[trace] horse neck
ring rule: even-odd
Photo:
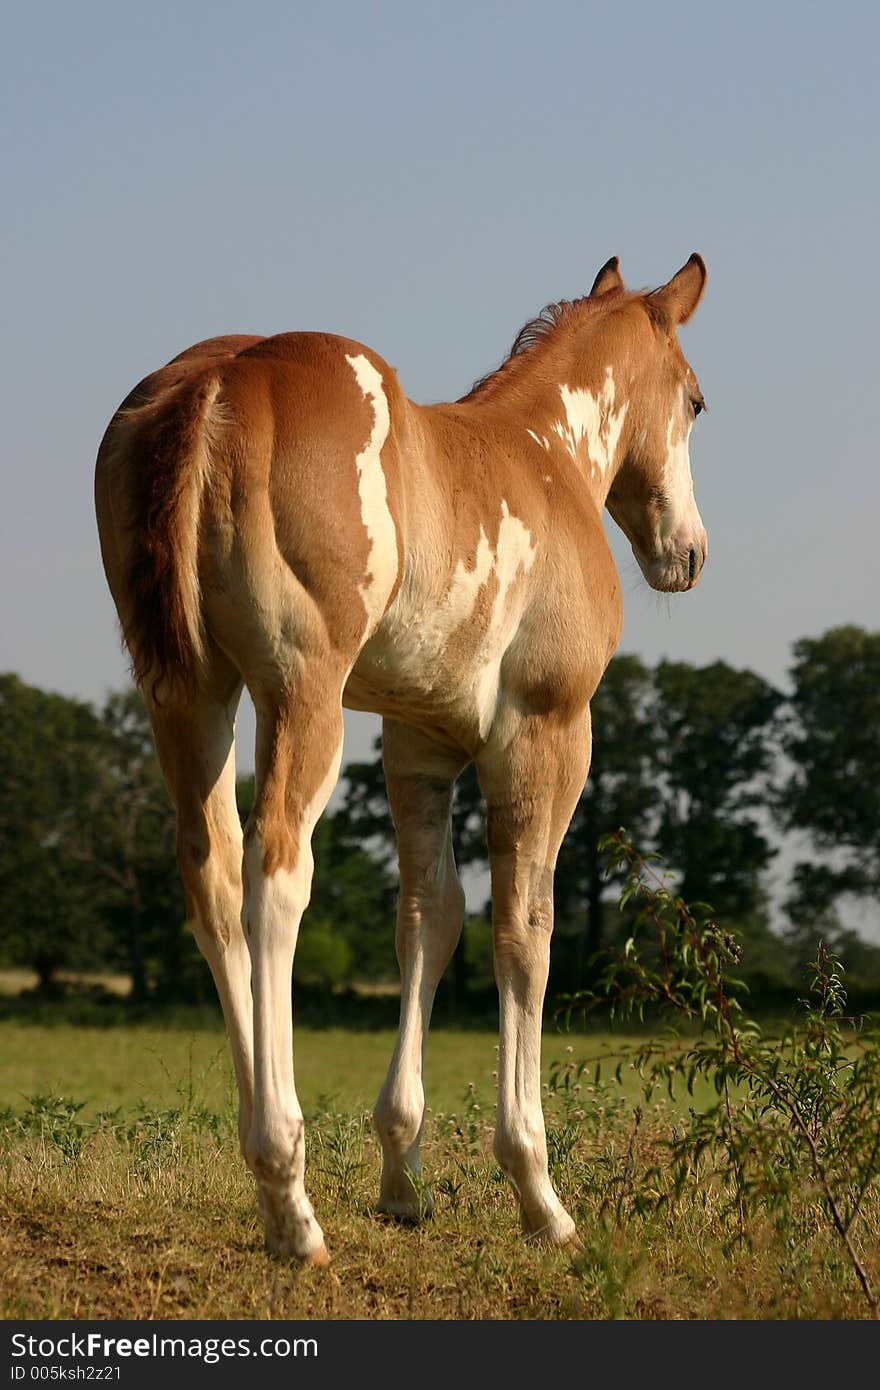
[[[505,363],[493,376],[464,400],[477,412],[503,420],[506,428],[521,431],[525,448],[542,447],[549,457],[573,461],[587,491],[601,511],[626,451],[632,370],[627,354],[619,350],[610,332],[589,331],[576,323],[558,328],[528,350]]]

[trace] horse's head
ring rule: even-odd
[[[688,320],[701,300],[707,273],[701,257],[695,253],[681,270],[663,287],[636,300],[648,312],[639,325],[627,419],[628,446],[607,498],[608,509],[629,540],[635,556],[650,586],[661,591],[680,591],[694,587],[707,555],[708,539],[695,501],[689,455],[689,438],[693,422],[705,406],[695,375],[677,342],[677,327]],[[621,284],[615,260],[600,271],[592,293],[601,295]]]

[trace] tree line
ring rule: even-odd
[[[598,854],[599,838],[625,825],[640,850],[657,852],[686,901],[709,903],[720,923],[735,929],[744,941],[744,968],[759,985],[792,985],[820,935],[858,981],[880,985],[880,952],[849,925],[861,908],[880,904],[880,635],[850,625],[794,643],[786,693],[754,673],[719,661],[702,667],[664,660],[652,669],[632,654],[615,657],[592,703],[594,749],[591,772],[561,851],[556,876],[556,923],[551,988],[570,990],[588,982],[594,952],[618,939],[626,924],[613,904],[617,885]],[[125,971],[135,1000],[209,999],[213,986],[184,923],[184,902],[176,865],[174,816],[156,760],[146,712],[135,690],[113,693],[101,708],[32,687],[10,674],[0,677],[0,963],[30,967],[48,992],[62,971]],[[296,979],[334,986],[396,978],[393,923],[396,886],[394,839],[377,744],[372,758],[346,766],[343,798],[319,823],[314,836],[315,882],[297,953]],[[480,871],[487,867],[484,809],[473,767],[458,781],[453,808],[453,839],[458,865]],[[449,973],[448,988],[460,1004],[492,978],[488,908],[471,915]],[[236,786],[243,820],[254,801],[252,776]],[[770,881],[775,862],[786,866],[773,902]]]

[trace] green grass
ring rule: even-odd
[[[225,1033],[219,1021],[192,1031],[148,1025],[101,1029],[0,1022],[0,1106],[20,1107],[25,1097],[41,1092],[85,1100],[87,1114],[120,1105],[129,1106],[144,1101],[159,1107],[179,1103],[182,1096],[196,1093],[203,1104],[217,1109],[229,1103],[234,1086]],[[396,1035],[390,1031],[352,1033],[340,1028],[321,1030],[296,1027],[294,1047],[297,1088],[304,1112],[314,1108],[321,1098],[332,1097],[337,1105],[358,1110],[372,1107],[390,1062]],[[425,1086],[430,1107],[445,1111],[455,1109],[470,1082],[483,1100],[492,1101],[498,1042],[493,1033],[436,1029],[429,1036]],[[599,1057],[614,1055],[631,1039],[607,1033],[579,1035],[560,1032],[547,1025],[543,1047],[544,1073],[548,1077],[551,1065],[568,1057],[570,1047],[579,1056]],[[626,1077],[630,1095],[637,1094],[635,1077]]]
[[[424,1132],[424,1166],[436,1200],[436,1217],[420,1229],[397,1227],[375,1217],[380,1153],[368,1116],[391,1053],[392,1034],[297,1030],[297,1078],[307,1121],[307,1184],[332,1253],[327,1271],[303,1270],[265,1255],[252,1183],[238,1155],[230,1069],[220,1026],[199,1029],[39,1027],[6,1022],[0,1028],[0,1316],[6,1318],[676,1318],[860,1318],[867,1315],[859,1290],[822,1218],[807,1177],[801,1202],[784,1222],[755,1221],[743,1239],[722,1186],[704,1173],[673,1203],[664,1187],[664,1146],[681,1115],[680,1102],[640,1097],[636,1074],[624,1068],[621,1086],[588,1072],[569,1088],[546,1091],[548,1143],[554,1180],[578,1223],[585,1247],[575,1256],[530,1245],[521,1239],[512,1195],[492,1156],[494,1036],[438,1030],[429,1042],[429,1111]],[[563,1035],[545,1034],[545,1068],[620,1048],[607,1034]],[[877,1283],[880,1218],[873,1195],[862,1222],[875,1241],[862,1253]]]

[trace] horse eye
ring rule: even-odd
[[[694,416],[696,418],[705,408],[705,402],[700,398],[692,398],[691,402]]]

